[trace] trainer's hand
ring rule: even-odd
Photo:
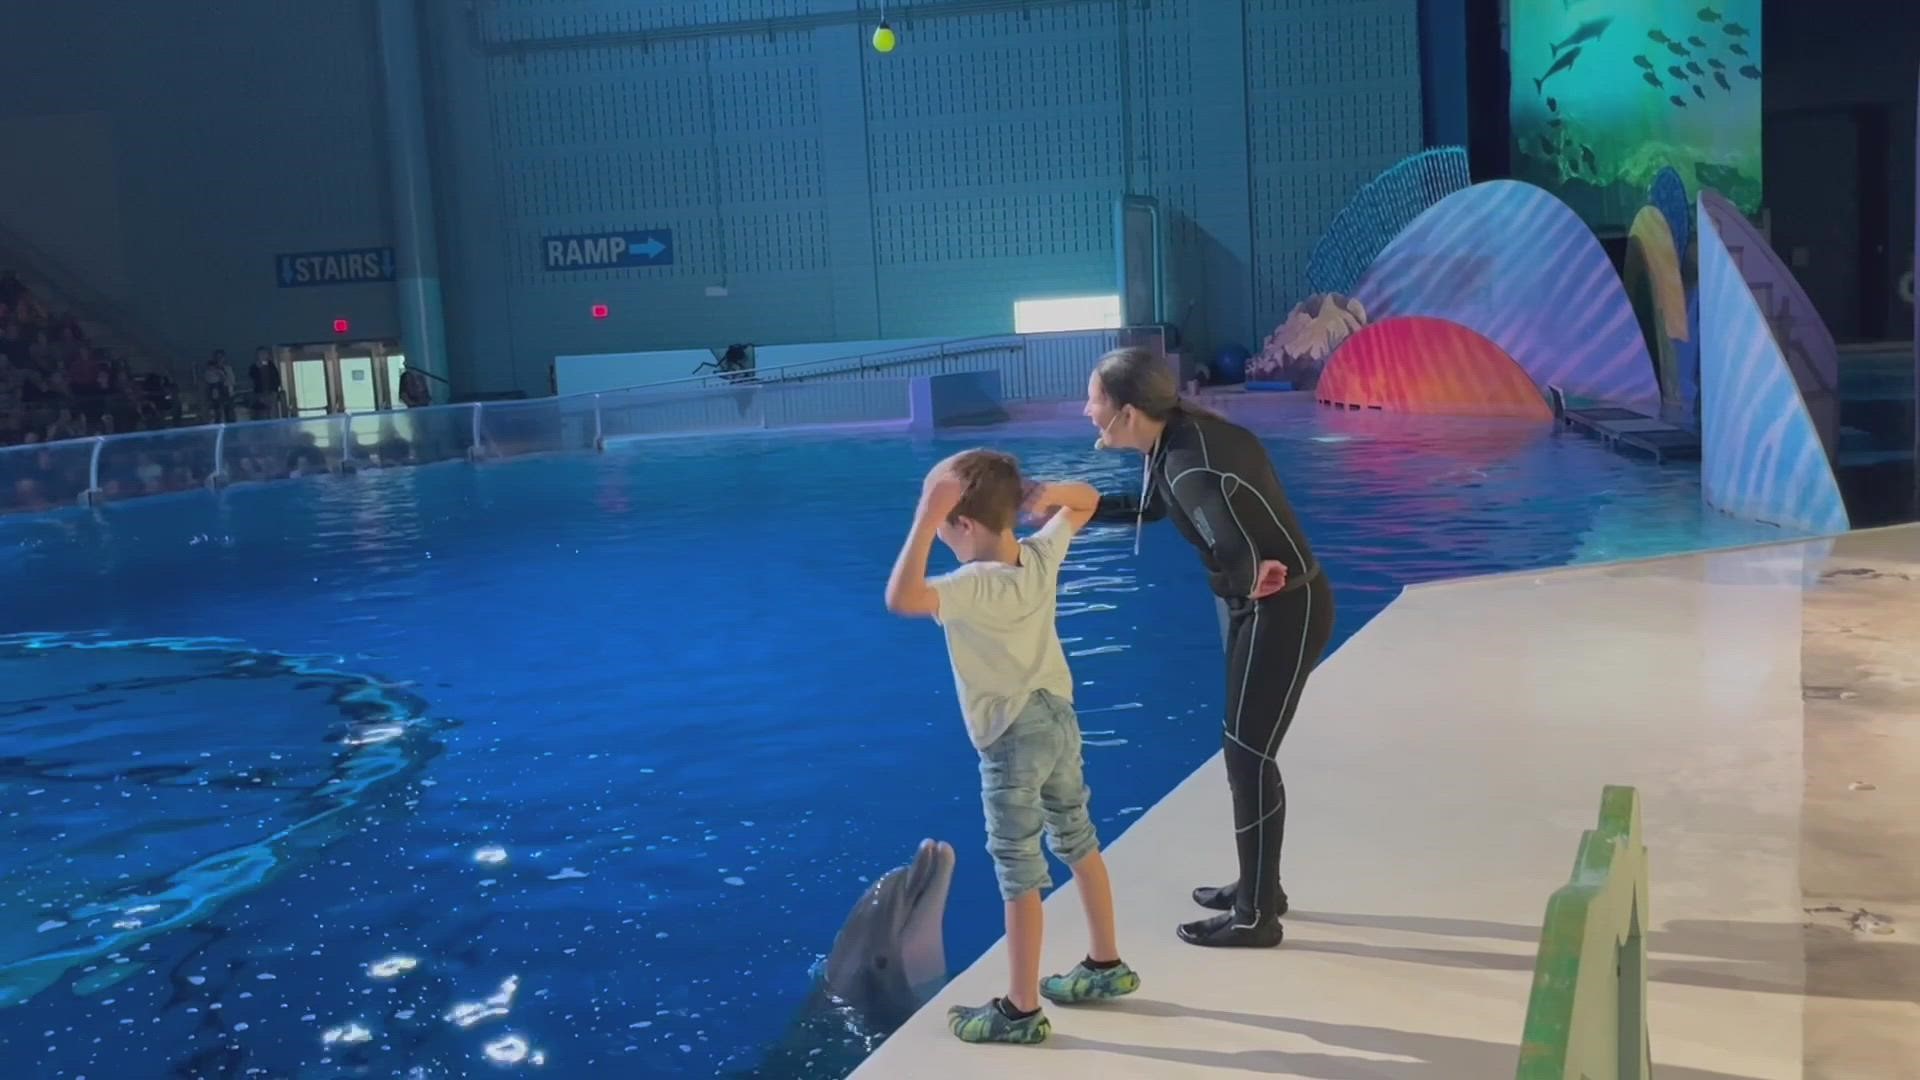
[[[1259,564],[1257,579],[1251,595],[1251,599],[1260,600],[1279,592],[1285,585],[1287,578],[1287,566],[1278,560],[1264,560]]]

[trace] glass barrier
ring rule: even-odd
[[[771,391],[769,386],[754,385],[736,388],[704,389],[688,393],[669,395],[639,391],[618,391],[599,395],[598,412],[601,437],[606,440],[654,435],[720,432],[760,429],[765,426],[758,404],[762,394]]]
[[[199,427],[130,434],[105,438],[100,443],[97,473],[98,498],[107,502],[149,495],[189,491],[205,487],[210,476],[217,471],[221,439],[219,427]]]
[[[856,379],[826,380],[761,389],[757,403],[764,426],[772,428],[906,421],[911,413],[910,377],[869,377]]]
[[[558,406],[561,444],[568,449],[597,449],[601,444],[601,427],[600,414],[601,394],[581,394],[554,399]]]
[[[591,449],[608,439],[905,421],[910,417],[910,380],[922,376],[998,369],[1005,399],[1080,398],[1097,359],[1117,346],[1142,346],[1166,358],[1165,337],[1158,327],[969,339],[759,373],[751,378],[733,375],[705,385],[663,384],[559,398],[469,404],[301,419],[255,421],[0,449],[0,513],[79,505],[92,487],[97,446],[99,497],[109,501],[200,487],[217,472],[229,483],[271,480],[361,468],[422,464],[466,458],[476,447],[491,457]]]
[[[589,449],[590,443],[567,445],[562,426],[560,399],[549,398],[526,401],[490,402],[481,409],[479,422],[483,449],[488,456],[506,457],[571,449]]]
[[[237,483],[282,479],[339,471],[347,452],[345,415],[291,420],[267,420],[227,425],[223,439],[221,462],[228,483]]]
[[[909,380],[905,378],[858,377],[855,373],[842,373],[828,380],[756,384],[670,396],[624,392],[599,395],[599,429],[604,440],[678,434],[715,433],[834,424],[903,421],[910,415]]]
[[[0,512],[40,511],[81,505],[90,484],[91,463],[97,440],[75,440],[48,444],[31,444],[0,450]]]
[[[426,464],[467,458],[473,443],[474,417],[478,405],[458,405],[350,415],[347,427],[349,454],[355,466],[377,468]]]

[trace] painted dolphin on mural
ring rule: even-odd
[[[843,1076],[943,987],[948,977],[943,924],[955,863],[954,849],[944,841],[924,840],[909,863],[889,871],[871,885],[852,908],[824,961],[815,968],[815,987],[798,1020],[759,1062],[730,1076],[796,1076],[795,1065],[814,1075]]]
[[[1575,31],[1562,41],[1550,44],[1551,54],[1556,57],[1566,50],[1600,39],[1615,20],[1611,17],[1600,17],[1583,22]]]

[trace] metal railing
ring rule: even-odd
[[[1164,355],[1164,332],[1157,327],[981,336],[742,371],[711,372],[636,386],[630,390],[667,391],[716,388],[830,378],[907,377],[997,369],[1003,373],[1003,395],[1011,400],[1077,396],[1083,393],[1093,359],[1123,345],[1142,345]]]
[[[1120,345],[1141,345],[1164,353],[1158,329],[1075,332],[976,339],[616,390],[519,401],[482,402],[296,419],[264,420],[87,438],[0,449],[0,513],[29,512],[327,473],[604,448],[609,442],[634,438],[897,422],[910,419],[910,383],[916,377],[984,370],[1001,371],[1003,397],[1011,401],[1079,397],[1099,356]]]

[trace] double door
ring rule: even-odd
[[[384,411],[400,407],[400,381],[406,364],[397,341],[369,341],[348,343],[336,342],[282,345],[276,352],[291,416],[308,417],[344,412],[357,413]]]

